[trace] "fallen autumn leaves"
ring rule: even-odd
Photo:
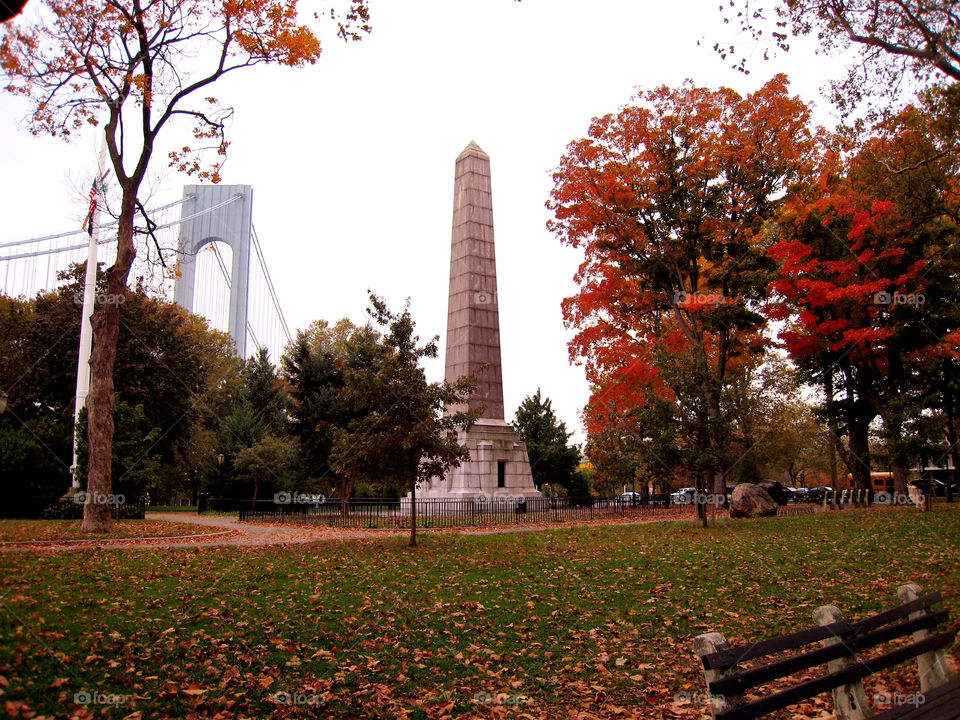
[[[425,533],[423,547],[411,551],[396,537],[281,547],[5,555],[0,604],[0,694],[10,717],[221,718],[297,717],[500,718],[702,718],[704,685],[689,643],[694,635],[717,628],[735,642],[808,626],[811,608],[832,602],[857,617],[890,604],[895,586],[908,578],[947,595],[946,607],[958,617],[960,510],[940,507],[932,514],[885,509],[720,524],[705,531],[686,523],[574,528],[543,532],[480,536]],[[822,698],[782,717],[820,717],[829,706]],[[911,686],[910,667],[882,680],[888,691]]]

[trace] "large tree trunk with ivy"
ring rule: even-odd
[[[91,355],[91,381],[87,404],[89,455],[87,489],[82,530],[86,532],[109,532],[112,528],[112,517],[110,499],[112,492],[112,449],[114,433],[114,409],[115,401],[113,372],[115,363],[120,319],[120,303],[106,302],[92,315],[93,343]],[[120,298],[126,290],[127,278],[135,256],[133,241],[133,227],[136,193],[124,190],[118,226],[118,246],[116,262],[106,272],[106,298]]]

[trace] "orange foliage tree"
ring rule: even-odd
[[[566,324],[577,331],[570,345],[571,358],[582,363],[595,390],[585,415],[597,432],[657,397],[673,401],[695,416],[689,424],[700,452],[699,469],[711,477],[716,493],[725,489],[727,423],[723,412],[725,384],[738,364],[754,363],[763,350],[765,320],[759,312],[774,265],[768,257],[764,223],[776,213],[782,194],[805,173],[816,145],[805,104],[789,94],[785,76],[777,76],[746,98],[729,89],[709,90],[688,84],[676,89],[664,87],[638,96],[637,103],[592,121],[588,137],[572,142],[553,177],[555,185],[548,206],[555,216],[548,226],[566,244],[583,249],[585,258],[576,275],[581,290],[562,304]]]
[[[45,0],[41,24],[7,24],[0,39],[0,59],[8,91],[29,100],[31,132],[69,138],[90,126],[102,127],[113,174],[120,190],[116,262],[106,270],[106,295],[121,297],[135,256],[135,214],[140,208],[140,188],[159,148],[162,132],[180,121],[190,123],[198,144],[169,151],[170,166],[213,182],[219,181],[219,170],[228,145],[224,132],[230,113],[208,94],[210,87],[224,75],[265,63],[299,67],[314,63],[322,52],[314,31],[298,21],[296,0]],[[109,530],[114,397],[113,374],[121,306],[107,302],[92,316],[93,344],[88,412],[89,470],[83,529],[95,532]],[[340,37],[356,40],[368,28],[366,0],[352,0],[347,12],[338,20]],[[209,163],[203,159],[208,151],[214,155]]]

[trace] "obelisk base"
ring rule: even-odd
[[[503,420],[480,418],[469,432],[459,432],[459,442],[470,450],[470,459],[463,462],[460,467],[452,469],[442,478],[435,478],[428,483],[418,486],[417,497],[427,499],[473,499],[508,498],[539,498],[544,496],[534,485],[525,444],[515,429]]]

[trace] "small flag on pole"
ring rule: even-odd
[[[84,227],[88,234],[92,236],[94,229],[94,218],[97,211],[99,194],[105,192],[106,188],[105,180],[107,173],[106,172],[99,178],[95,178],[91,186],[89,197],[90,203],[87,216],[85,220]]]

